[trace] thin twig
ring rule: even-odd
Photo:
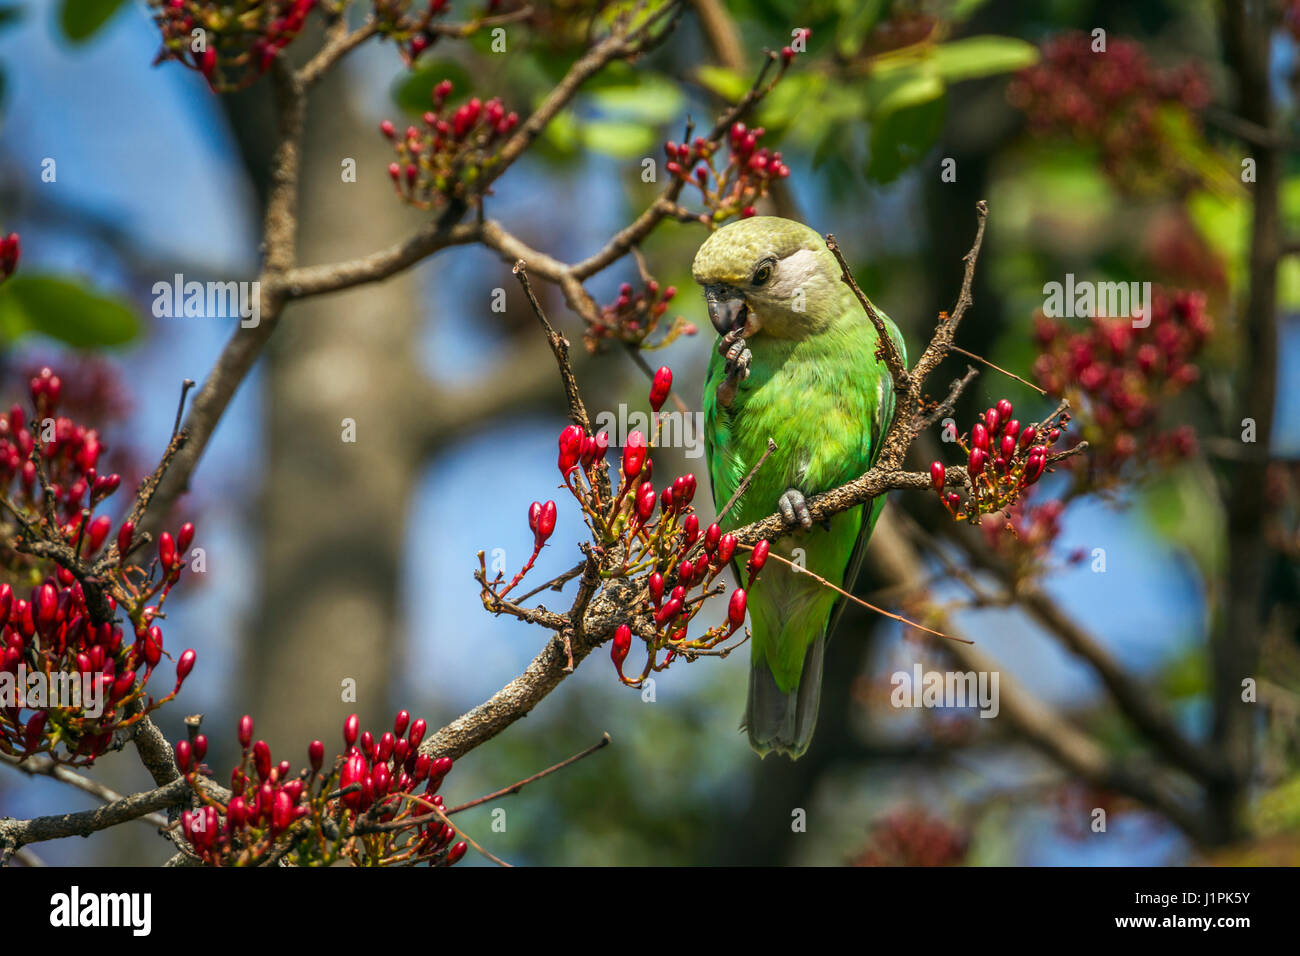
[[[966,638],[951,636],[917,623],[905,617],[885,610],[864,600],[804,567],[798,565],[773,551],[769,551],[769,556],[792,568],[795,573],[808,576],[834,591],[865,608],[881,615],[935,636],[965,644],[973,644],[974,642]],[[754,547],[747,545],[741,545],[742,550],[752,551]]]
[[[548,319],[528,279],[526,263],[523,259],[518,259],[513,268],[533,310],[542,326],[558,365],[566,395],[571,420],[582,428],[589,434],[591,430],[591,423],[581,397],[569,358],[569,342],[557,332]]]
[[[904,395],[908,392],[909,375],[902,355],[887,326],[870,301],[857,284],[833,234],[826,234],[825,239],[827,247],[841,267],[841,281],[848,285],[877,331],[878,339],[877,353],[883,360],[890,374],[896,395]]]
[[[954,344],[949,344],[949,351],[956,352],[981,363],[994,370],[1017,381],[1044,396],[1048,394],[1045,390],[1040,387],[976,354],[959,347]]]
[[[731,508],[742,496],[748,489],[757,473],[772,453],[778,449],[778,444],[769,436],[766,449],[761,457],[739,484],[734,492],[717,516],[718,521],[722,520]]]
[[[611,741],[610,735],[606,731],[600,741],[584,750],[556,764],[506,787],[446,810],[447,815],[451,815],[494,800],[503,797],[515,794],[528,785],[567,767],[591,755],[608,745]]]

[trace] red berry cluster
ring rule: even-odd
[[[969,846],[969,835],[940,818],[918,808],[905,808],[889,814],[873,825],[869,844],[853,862],[860,866],[943,866],[960,864],[965,857]]]
[[[602,307],[597,322],[589,323],[584,333],[584,342],[589,352],[595,353],[604,341],[612,339],[643,349],[657,349],[672,343],[681,335],[693,335],[698,331],[695,325],[678,316],[674,318],[664,335],[652,345],[647,340],[658,328],[661,320],[677,291],[675,286],[661,287],[657,280],[649,279],[641,290],[635,290],[630,283],[622,283],[616,301]]]
[[[11,233],[7,236],[0,239],[0,283],[2,283],[14,273],[20,258],[20,241],[18,233]]]
[[[447,108],[447,100],[453,89],[452,81],[443,79],[432,91],[434,110],[423,113],[422,128],[412,125],[399,135],[393,122],[386,120],[380,124],[381,133],[392,142],[399,160],[389,165],[389,173],[400,198],[421,209],[431,209],[451,198],[473,201],[481,189],[479,181],[498,161],[493,149],[518,125],[518,113],[506,112],[499,97],[485,102],[476,97],[454,109]]]
[[[960,493],[946,491],[949,476],[943,463],[936,461],[931,464],[931,482],[949,512],[957,519],[978,523],[983,515],[1009,507],[1040,479],[1047,468],[1049,449],[1060,437],[1064,428],[1068,427],[1069,415],[1064,413],[1037,425],[1021,426],[1019,420],[1012,418],[1013,408],[1009,400],[1003,399],[981,414],[967,436],[958,437],[957,442],[966,454],[967,495],[964,501]]]
[[[451,843],[457,831],[446,819],[438,791],[452,766],[450,758],[432,758],[418,751],[428,725],[422,718],[412,721],[407,710],[397,713],[393,729],[376,740],[369,731],[360,734],[357,715],[348,716],[343,728],[345,752],[325,767],[325,745],[317,739],[308,746],[308,767],[294,774],[287,759],[274,764],[266,741],[253,741],[253,719],[245,714],[237,728],[243,756],[230,777],[231,798],[224,804],[213,798],[198,778],[207,775],[202,760],[208,747],[201,733],[175,745],[177,764],[203,805],[182,815],[183,833],[197,855],[210,866],[251,866],[282,858],[298,866],[328,866],[342,859],[358,866],[415,865],[450,866],[466,855],[466,842]]]
[[[146,685],[164,655],[162,631],[155,621],[184,566],[183,553],[193,541],[194,525],[186,523],[175,538],[165,531],[158,538],[158,559],[145,571],[128,562],[132,547],[148,539],[135,537],[133,523],[124,520],[109,548],[112,518],[94,512],[120,488],[120,476],[96,471],[103,449],[96,432],[55,414],[64,388],[61,378],[46,368],[31,380],[30,389],[36,416],[30,423],[19,405],[0,417],[0,629],[0,690],[10,687],[26,701],[22,707],[0,694],[0,751],[21,757],[40,752],[67,764],[90,764],[111,745],[114,733],[127,728],[175,696],[194,665],[195,653],[187,649],[176,662],[177,680],[172,692],[160,700],[145,696]],[[115,618],[121,610],[134,630],[134,642],[125,646],[123,627]],[[34,583],[28,599],[18,597],[13,587],[25,581]],[[84,584],[66,565],[85,569]],[[61,549],[61,564],[49,556]]]
[[[1103,167],[1119,189],[1134,193],[1155,187],[1167,188],[1172,178],[1175,189],[1185,190],[1199,184],[1200,174],[1183,160],[1181,143],[1171,135],[1164,117],[1168,108],[1181,108],[1194,128],[1198,128],[1194,113],[1209,103],[1209,85],[1195,63],[1167,70],[1154,67],[1140,43],[1122,38],[1109,38],[1104,52],[1093,52],[1093,38],[1078,31],[1056,36],[1044,46],[1042,61],[1019,74],[1007,88],[1011,103],[1026,112],[1031,129],[1040,135],[1069,137],[1100,150]]]
[[[154,19],[162,34],[163,46],[157,61],[173,59],[201,73],[214,91],[225,92],[246,88],[269,68],[276,56],[298,36],[318,0],[150,0],[155,9]],[[196,31],[202,31],[202,49],[196,49]]]
[[[726,163],[719,162],[717,145],[698,135],[689,143],[666,142],[664,146],[668,161],[665,167],[668,173],[685,183],[696,186],[708,211],[698,217],[705,224],[716,225],[735,215],[746,217],[755,215],[755,203],[768,194],[772,181],[789,177],[790,169],[782,160],[781,153],[758,147],[758,141],[766,132],[761,126],[750,130],[741,122],[735,122],[729,131]]]
[[[1158,288],[1153,291],[1149,325],[1135,329],[1130,318],[1092,318],[1085,330],[1069,331],[1065,321],[1036,316],[1035,338],[1041,351],[1032,368],[1036,380],[1048,392],[1064,396],[1085,413],[1081,438],[1090,443],[1087,465],[1093,482],[1113,480],[1120,466],[1140,456],[1143,463],[1161,464],[1187,457],[1196,451],[1195,432],[1187,425],[1161,431],[1157,422],[1161,408],[1201,376],[1196,362],[1214,328],[1203,293],[1195,291],[1168,292]]]
[[[725,586],[715,580],[736,555],[737,539],[714,523],[702,532],[692,504],[698,483],[695,474],[682,475],[657,491],[652,480],[651,443],[639,429],[631,432],[622,451],[617,487],[610,488],[607,433],[589,435],[578,425],[570,425],[559,434],[557,464],[565,486],[581,506],[585,521],[601,553],[618,555],[622,560],[607,573],[612,577],[646,576],[644,598],[640,599],[641,632],[650,654],[641,676],[627,679],[621,671],[632,641],[632,629],[622,625],[615,634],[611,654],[623,682],[637,686],[652,671],[664,670],[678,655],[690,658],[696,652],[714,648],[744,625],[747,591],[737,588],[730,595],[726,623],[711,628],[696,639],[687,639],[687,629],[707,598],[725,592]],[[492,611],[528,571],[554,526],[555,502],[531,505],[528,523],[535,536],[533,556],[504,590],[501,575],[489,582],[484,566],[479,571],[485,607]],[[658,413],[671,392],[672,372],[663,366],[654,375],[649,398],[656,420],[656,441],[663,427]],[[764,541],[755,546],[747,564],[749,588],[767,560],[770,545]],[[666,649],[667,657],[660,662],[658,654]]]

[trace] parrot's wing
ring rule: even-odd
[[[852,593],[872,532],[887,499],[882,494],[861,507],[862,524],[846,569],[842,587],[846,591]],[[893,391],[892,380],[886,375],[882,382],[881,396],[871,430],[872,445],[870,459],[872,466],[878,458],[884,437],[893,419],[896,408],[896,398]],[[827,640],[833,635],[849,601],[842,597],[833,606],[826,632]],[[890,322],[890,333],[905,361],[906,351],[901,335]]]
[[[880,496],[859,508],[864,519],[847,566],[842,586],[844,590],[852,593],[874,526],[885,502],[885,496]],[[826,631],[828,641],[834,634],[838,624],[847,606],[852,602],[842,596],[833,606]]]

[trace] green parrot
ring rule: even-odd
[[[774,552],[851,591],[870,533],[885,501],[883,496],[813,527],[805,499],[863,475],[877,457],[895,406],[891,377],[876,353],[879,334],[841,275],[840,267],[821,236],[803,224],[777,217],[750,217],[719,229],[702,244],[693,262],[693,278],[703,287],[710,319],[720,336],[710,363],[703,397],[706,449],[715,507],[721,510],[766,451],[769,436],[778,446],[721,522],[727,531],[780,511],[792,533],[771,544]],[[747,597],[753,639],[745,726],[752,748],[762,757],[773,751],[797,760],[809,747],[817,717],[825,643],[844,607],[841,595],[778,561],[769,561]],[[895,325],[880,313],[901,353],[905,347]],[[740,559],[733,566],[740,578]]]

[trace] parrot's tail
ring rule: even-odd
[[[803,755],[811,742],[818,713],[822,679],[823,655],[826,637],[825,632],[811,643],[806,652],[798,686],[788,693],[780,689],[771,670],[763,663],[751,667],[745,722],[751,747],[761,758],[772,752],[784,754],[794,760]]]

